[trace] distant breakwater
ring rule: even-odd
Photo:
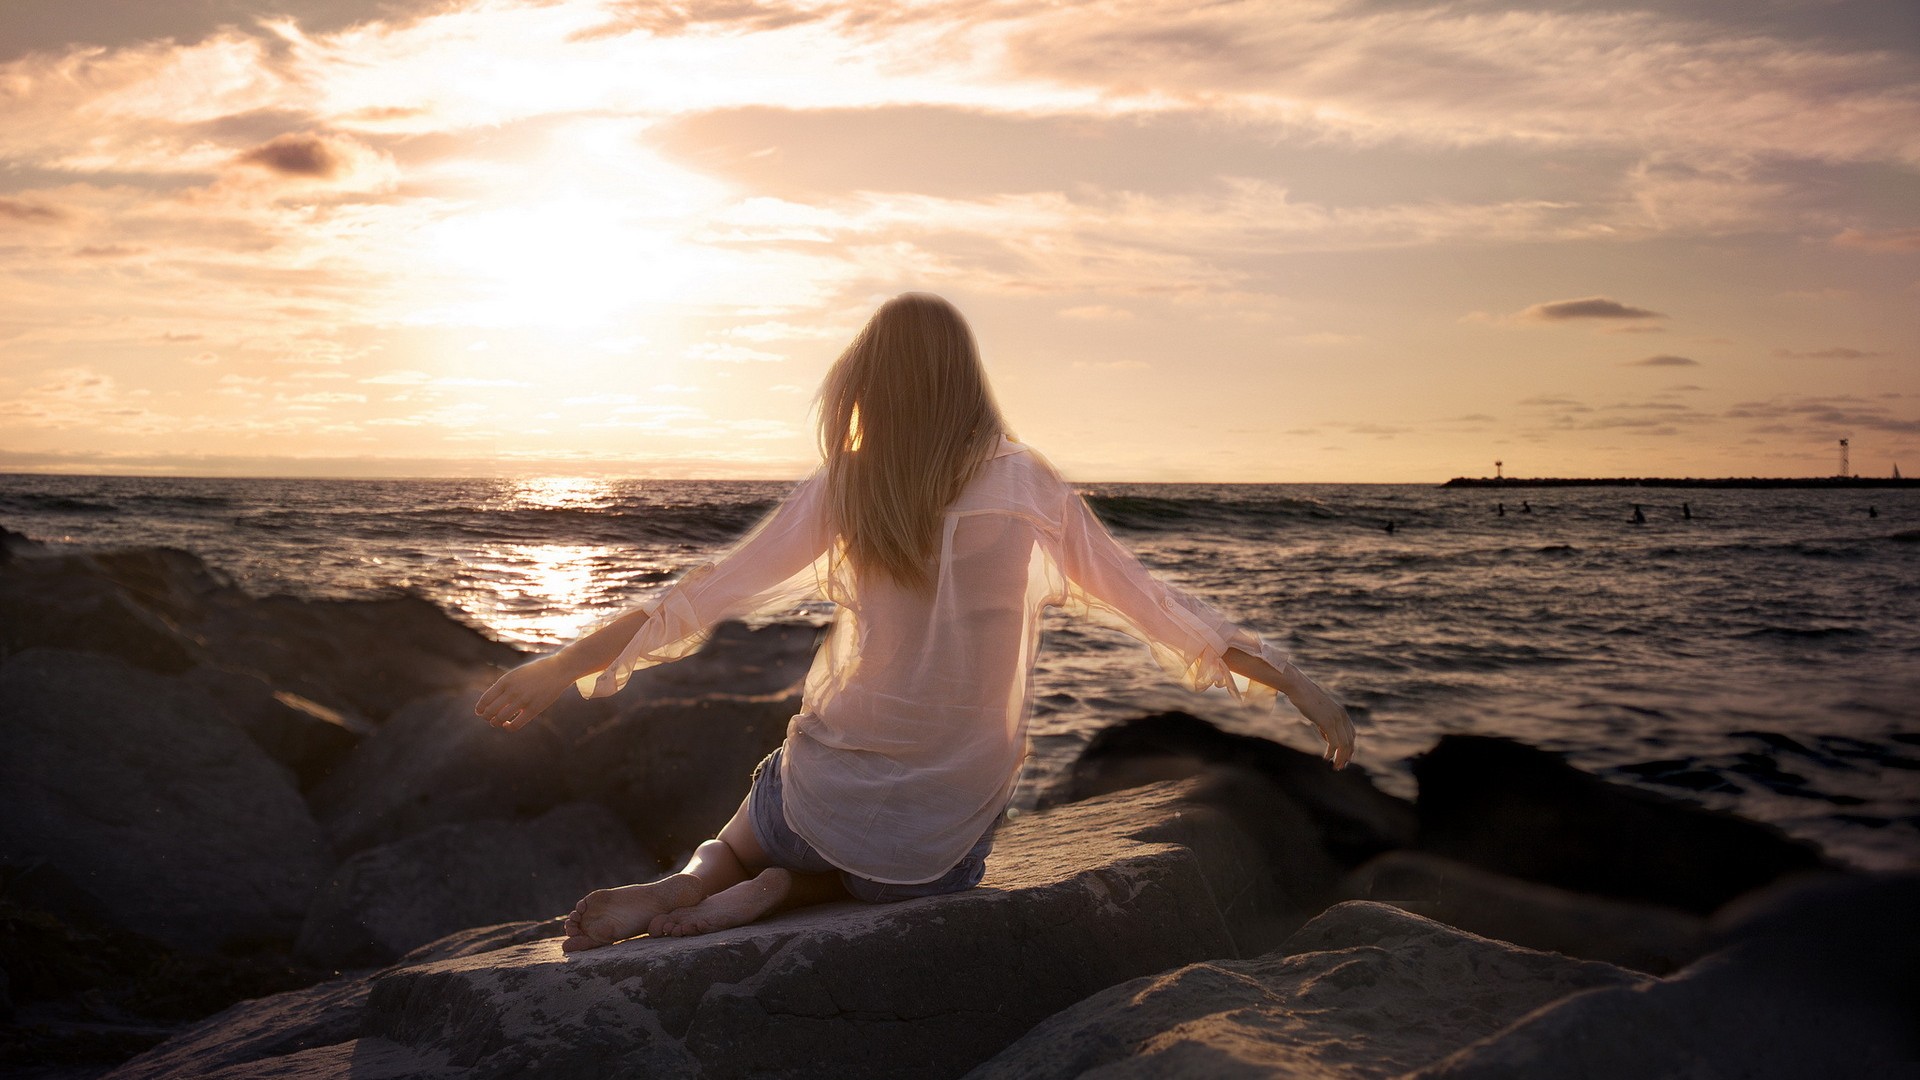
[[[1815,489],[1904,488],[1920,487],[1920,478],[1835,477],[1777,478],[1662,478],[1658,477],[1576,478],[1484,478],[1455,477],[1440,486],[1448,488],[1610,487],[1701,488],[1708,489]]]

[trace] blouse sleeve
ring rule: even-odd
[[[823,469],[802,483],[781,505],[724,554],[689,571],[660,596],[645,605],[650,617],[606,670],[580,678],[574,685],[584,698],[606,697],[620,690],[634,671],[681,658],[697,650],[708,638],[713,626],[724,619],[787,606],[823,595],[832,535],[825,510]]]
[[[1057,583],[1055,602],[1070,613],[1125,632],[1147,644],[1161,667],[1184,686],[1199,692],[1220,685],[1239,698],[1271,702],[1274,689],[1233,674],[1224,661],[1230,647],[1260,657],[1279,670],[1289,661],[1286,653],[1239,626],[1209,604],[1155,577],[1108,532],[1085,501],[1063,483],[1067,504],[1063,513],[1057,561],[1065,581]]]

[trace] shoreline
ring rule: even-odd
[[[1835,476],[1796,478],[1671,478],[1649,477],[1611,478],[1485,478],[1455,477],[1438,486],[1445,488],[1623,487],[1734,489],[1896,489],[1920,487],[1920,478],[1880,478]]]

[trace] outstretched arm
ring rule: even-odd
[[[695,568],[649,605],[629,611],[555,653],[529,662],[503,675],[477,702],[474,711],[495,726],[511,730],[523,727],[548,708],[572,684],[585,696],[604,696],[618,690],[633,670],[683,657],[697,649],[715,622],[817,593],[814,566],[832,537],[825,523],[821,475],[816,473],[724,556]]]
[[[1323,756],[1337,768],[1344,768],[1354,751],[1355,733],[1345,707],[1278,653],[1204,602],[1156,578],[1108,532],[1084,501],[1067,489],[1068,504],[1064,515],[1060,559],[1071,584],[1071,597],[1085,604],[1085,613],[1148,642],[1160,663],[1192,689],[1231,684],[1230,671],[1286,696],[1305,719],[1316,728],[1327,745]]]
[[[1234,647],[1227,650],[1223,657],[1230,670],[1249,679],[1271,687],[1288,698],[1299,712],[1316,727],[1327,745],[1323,755],[1337,769],[1343,769],[1351,758],[1355,743],[1354,729],[1345,707],[1288,661],[1277,668],[1261,657]]]
[[[578,680],[609,667],[648,620],[651,612],[641,607],[624,614],[556,652],[528,662],[502,675],[477,701],[474,713],[487,719],[492,726],[514,731],[546,710],[568,688]]]

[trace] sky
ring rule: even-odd
[[[960,0],[3,0],[0,4],[0,471],[185,475],[798,477],[818,462],[811,404],[821,374],[880,301],[906,289],[940,292],[969,316],[1010,426],[1076,480],[1435,483],[1463,475],[1624,476],[1831,476],[1844,437],[1857,474],[1920,473],[1920,6],[1909,0],[1310,0],[1252,3]]]

